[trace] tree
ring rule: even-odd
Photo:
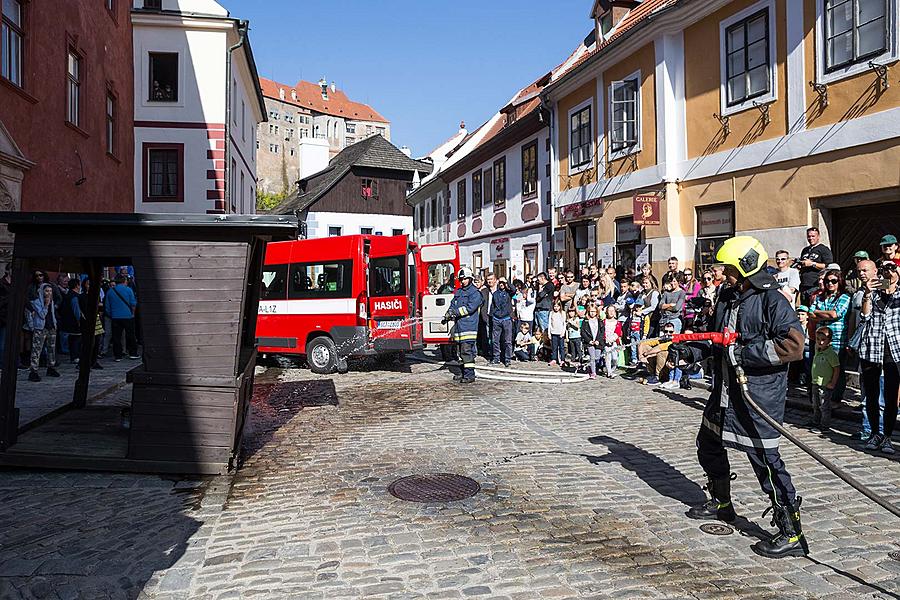
[[[256,203],[257,212],[270,212],[276,209],[286,197],[288,195],[282,192],[274,193],[265,192],[258,188]]]

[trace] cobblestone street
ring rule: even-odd
[[[705,391],[667,392],[619,379],[556,386],[497,382],[458,387],[436,366],[411,362],[384,370],[321,378],[304,369],[271,369],[259,377],[244,465],[236,476],[195,481],[133,475],[7,471],[0,475],[0,598],[353,598],[368,597],[415,598],[900,598],[900,563],[887,555],[900,548],[900,521],[847,487],[797,449],[783,445],[785,461],[803,498],[804,523],[812,550],[810,557],[768,561],[753,554],[749,547],[770,525],[761,515],[767,504],[744,457],[732,452],[739,531],[727,536],[709,536],[683,514],[688,504],[703,499],[701,474],[693,450]],[[900,461],[861,452],[849,436],[856,427],[840,421],[829,439],[795,427],[804,440],[896,503],[900,501]],[[390,482],[413,473],[458,473],[477,480],[482,491],[466,500],[441,504],[405,503],[386,492]],[[791,411],[789,422],[802,423],[807,415]]]

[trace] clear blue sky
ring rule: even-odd
[[[235,17],[251,20],[251,41],[260,75],[291,85],[299,79],[317,81],[322,77],[335,82],[351,99],[368,103],[392,122],[392,142],[412,147],[414,156],[422,155],[455,133],[462,119],[471,132],[507,102],[515,92],[562,62],[591,29],[591,0],[384,0],[218,0]]]

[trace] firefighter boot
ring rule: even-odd
[[[787,556],[795,556],[799,557],[806,556],[809,552],[808,544],[802,531],[800,516],[800,506],[802,499],[798,496],[792,505],[774,505],[767,510],[773,510],[773,518],[771,524],[777,526],[779,531],[769,540],[759,541],[751,547],[755,553],[768,558],[781,558]]]
[[[710,493],[711,499],[701,505],[693,507],[686,513],[689,518],[704,520],[719,520],[728,522],[735,521],[736,515],[731,501],[730,488],[730,482],[735,475],[728,477],[716,479],[709,477],[707,486],[704,488]]]

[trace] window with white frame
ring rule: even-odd
[[[74,50],[70,48],[67,54],[67,121],[76,126],[80,125],[81,57]]]
[[[589,104],[570,116],[570,154],[569,165],[571,169],[576,169],[590,164],[592,159],[592,141],[591,106]]]
[[[329,237],[337,237],[342,235],[342,227],[340,226],[329,226],[328,229],[328,233]]]
[[[622,80],[612,82],[610,89],[610,153],[623,155],[640,150],[639,144],[640,122],[640,73],[635,73]]]
[[[889,0],[825,0],[825,70],[828,72],[870,59],[883,53],[888,49],[888,16]]]
[[[729,107],[764,95],[771,90],[771,74],[770,51],[771,37],[769,29],[769,9],[765,8],[728,27],[725,33],[726,101]]]
[[[2,51],[0,51],[0,76],[19,87],[23,86],[22,76],[23,72],[23,54],[25,46],[25,35],[23,23],[23,3],[19,0],[5,0],[0,7],[0,40],[2,40]]]

